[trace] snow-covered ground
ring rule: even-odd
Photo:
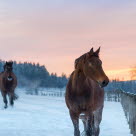
[[[65,104],[64,98],[62,97],[51,97],[41,96],[27,95],[23,93],[19,93],[19,98],[16,102],[15,100],[15,104],[14,108],[9,107],[7,110],[3,109],[3,104],[1,96],[0,97],[0,108],[1,106],[0,115],[0,136],[73,136],[73,128],[71,120],[69,116],[68,110]],[[129,133],[130,131],[127,123],[121,106],[120,103],[109,102],[105,102],[105,105],[103,115],[103,119],[101,125],[101,132],[100,136],[131,136]],[[81,121],[80,124],[81,132],[83,131],[83,127]]]

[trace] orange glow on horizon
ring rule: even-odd
[[[126,68],[128,69],[123,69],[113,70],[109,70],[105,71],[105,72],[110,79],[110,80],[114,79],[118,79],[122,81],[132,80],[131,77],[131,72],[132,70],[136,70],[136,68]],[[133,78],[133,80],[136,80],[136,78]]]

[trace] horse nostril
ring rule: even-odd
[[[102,87],[105,87],[108,83],[108,81],[104,80],[102,83]]]
[[[105,79],[102,83],[103,87],[106,83],[106,82]]]

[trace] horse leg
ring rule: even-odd
[[[95,132],[95,136],[99,136],[100,131],[100,127],[99,126],[101,122],[102,118],[102,114],[103,108],[102,108],[97,111],[96,112],[94,115],[94,126]]]
[[[82,120],[84,127],[84,131],[86,131],[86,126],[87,128],[86,124],[86,121],[84,120]]]
[[[95,118],[94,129],[95,136],[99,136],[100,130],[99,124],[100,124],[98,119],[96,120]]]
[[[79,115],[75,113],[72,111],[70,111],[70,116],[73,123],[74,129],[74,136],[80,136],[79,125]]]
[[[86,125],[87,123],[86,128],[86,136],[93,136],[93,121],[94,117],[93,119],[93,114],[90,114],[88,117],[87,121],[86,119]]]
[[[9,97],[10,105],[13,106],[14,104],[14,93],[12,91],[10,94],[9,92]]]
[[[82,120],[84,127],[84,131],[86,134],[87,124],[87,119],[85,115],[80,115],[80,119]]]
[[[3,101],[5,104],[4,108],[6,109],[8,107],[7,104],[8,104],[7,97],[6,98],[7,93],[6,92],[2,92],[3,100]]]

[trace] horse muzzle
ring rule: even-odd
[[[106,87],[108,85],[109,81],[108,77],[107,79],[102,81],[102,82],[99,81],[98,83],[101,88]]]

